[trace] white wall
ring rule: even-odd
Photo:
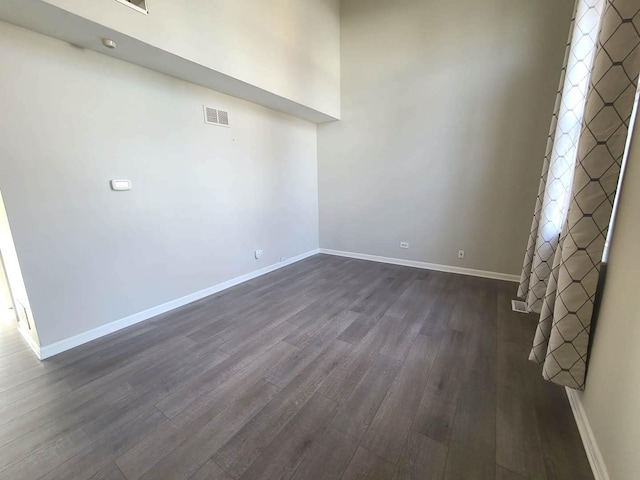
[[[318,247],[317,162],[316,125],[37,34],[5,23],[0,23],[0,105],[0,183],[40,338],[43,346],[277,262],[280,256],[291,257]],[[229,110],[232,128],[228,129],[203,124],[202,104]],[[129,192],[111,192],[108,183],[113,178],[131,178],[134,188]],[[266,254],[259,262],[252,257],[254,248],[264,248]]]
[[[164,0],[148,0],[150,15],[143,15],[113,0],[43,0],[48,3],[166,51],[337,118],[340,112],[340,77],[339,0],[296,1],[292,0],[196,0],[186,1]]]
[[[519,275],[531,221],[546,142],[574,0],[458,0],[448,1],[426,0],[342,0],[341,16],[341,49],[342,111],[340,123],[319,125],[320,247]],[[399,250],[399,241],[409,241],[410,250]],[[458,249],[466,250],[466,260],[459,261],[457,257]]]
[[[640,364],[640,302],[639,290],[640,255],[638,251],[640,198],[640,118],[637,118],[630,155],[622,189],[618,213],[612,240],[605,288],[591,354],[585,392],[580,397],[584,409],[610,476],[611,480],[625,480],[637,478],[640,474],[640,458],[637,453],[640,442],[640,376],[637,369]]]

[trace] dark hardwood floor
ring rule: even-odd
[[[343,258],[319,255],[39,363],[11,325],[3,325],[0,347],[0,479],[223,480],[488,479],[593,479],[564,390],[541,379],[539,368],[527,361],[536,319],[510,311],[516,284]]]

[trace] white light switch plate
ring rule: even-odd
[[[115,191],[124,191],[131,190],[132,186],[131,185],[131,181],[127,179],[116,179],[110,181],[111,189]]]

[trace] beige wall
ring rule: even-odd
[[[340,77],[339,0],[294,1],[290,0],[195,0],[187,1],[165,0],[149,0],[149,15],[143,15],[113,0],[34,0],[44,1],[148,44],[293,101],[335,117],[340,117]]]
[[[570,0],[449,0],[342,0],[341,27],[342,121],[319,126],[320,247],[519,275],[531,220],[548,130],[574,2]],[[458,249],[466,250],[466,260],[457,260]],[[410,250],[400,250],[400,241],[409,241]]]
[[[628,480],[640,477],[640,457],[637,452],[640,444],[640,375],[637,370],[640,365],[640,281],[640,254],[638,250],[638,240],[640,236],[640,223],[637,218],[640,207],[640,119],[637,119],[633,140],[621,195],[619,208],[611,245],[607,278],[590,360],[585,393],[580,398],[610,476],[611,480]]]
[[[318,247],[317,160],[316,125],[4,23],[0,23],[0,106],[0,184],[41,342],[45,346],[149,308],[217,284]],[[231,129],[204,125],[202,104],[229,111]],[[127,192],[110,192],[109,179],[131,178],[134,190]],[[252,258],[257,247],[266,250],[262,260]]]

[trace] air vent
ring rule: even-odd
[[[228,113],[229,112],[218,110],[218,120],[220,124],[225,126],[229,126]]]
[[[218,112],[216,109],[205,107],[205,122],[211,124],[217,124],[218,122]]]
[[[526,304],[524,301],[514,300],[512,300],[512,309],[514,312],[523,313],[529,313],[527,309]]]
[[[206,124],[219,125],[217,126],[230,127],[229,123],[228,112],[204,106],[204,120]]]

